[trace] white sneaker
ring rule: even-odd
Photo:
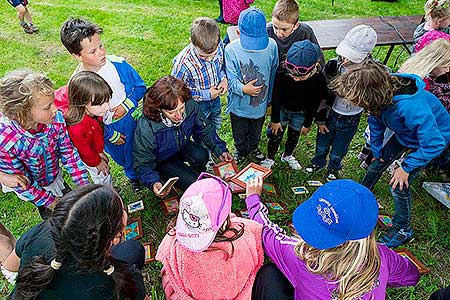
[[[266,168],[271,169],[275,163],[274,160],[267,158],[263,160],[260,163],[260,165]]]
[[[295,170],[301,170],[302,168],[298,161],[297,162],[296,158],[291,155],[289,156],[283,156],[281,157],[281,161],[288,163],[291,168]]]

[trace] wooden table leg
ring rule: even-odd
[[[394,45],[391,45],[390,48],[389,48],[383,63],[385,65],[387,65],[387,63],[391,55],[394,48]]]

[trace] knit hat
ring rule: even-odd
[[[240,33],[240,43],[242,47],[247,50],[262,50],[268,47],[268,34],[266,28],[266,18],[263,12],[257,8],[251,7],[240,13],[238,24],[239,29]]]
[[[321,52],[320,48],[317,44],[313,43],[309,40],[304,40],[302,41],[298,41],[292,44],[287,53],[286,62],[286,68],[300,75],[304,75],[310,72],[319,60]]]
[[[374,229],[376,225],[378,216],[378,205],[374,196],[370,190],[355,181],[342,179],[332,181],[323,185],[307,200],[296,208],[293,215],[293,224],[297,232],[306,243],[317,249],[327,249],[336,247],[349,240],[357,240],[367,237]]]
[[[359,25],[352,28],[346,35],[343,41],[338,45],[336,49],[336,53],[341,56],[348,59],[354,63],[360,63],[371,53],[375,46],[377,42],[377,35],[374,29],[367,25]]]
[[[178,242],[187,249],[194,252],[200,252],[208,248],[215,238],[216,234],[231,212],[232,196],[228,186],[221,178],[204,173],[202,173],[197,181],[192,184],[185,192],[180,200],[179,209],[176,225],[176,237]]]

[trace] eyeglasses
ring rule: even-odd
[[[223,224],[219,224],[219,219],[222,211],[225,205],[226,200],[229,192],[230,192],[230,189],[228,183],[226,182],[221,178],[210,174],[205,172],[202,172],[197,179],[197,181],[207,178],[211,178],[219,182],[225,190],[225,193],[222,199],[222,200],[217,216],[215,224],[218,227]]]
[[[295,76],[305,76],[315,68],[316,68],[317,64],[318,63],[316,63],[309,67],[298,66],[294,64],[287,61],[287,58],[284,63],[285,68]]]

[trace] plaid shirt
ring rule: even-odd
[[[87,172],[81,160],[77,151],[70,141],[65,122],[62,113],[58,110],[54,122],[46,126],[43,131],[33,134],[20,127],[16,121],[10,121],[7,117],[0,116],[0,171],[10,174],[22,174],[28,178],[30,182],[25,190],[18,186],[13,190],[18,194],[32,202],[37,206],[48,206],[56,200],[55,196],[42,188],[51,184],[57,177],[61,170],[59,163],[60,158],[63,165],[77,186],[85,185],[89,183]]]
[[[198,101],[209,101],[215,99],[211,99],[210,90],[213,87],[219,85],[225,76],[224,65],[224,54],[222,41],[220,42],[218,48],[217,54],[212,61],[209,61],[199,58],[192,44],[190,44],[186,47],[174,58],[172,72],[173,76],[185,82],[191,90],[193,100]]]

